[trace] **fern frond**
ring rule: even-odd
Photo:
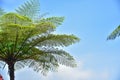
[[[47,48],[39,49],[35,48],[30,50],[32,50],[32,53],[29,53],[31,52],[24,54],[26,53],[22,54],[21,54],[20,58],[24,60],[24,59],[27,60],[28,58],[29,63],[26,65],[29,65],[29,67],[34,69],[34,70],[38,72],[41,71],[44,75],[47,71],[51,71],[52,69],[52,71],[56,70],[59,64],[65,65],[71,67],[75,67],[76,65],[74,58],[70,55],[68,55],[70,54],[61,49],[53,48]]]
[[[53,23],[47,22],[41,22],[35,25],[34,33],[32,34],[39,35],[42,33],[46,33],[54,31],[56,28],[56,27]]]
[[[115,39],[115,38],[120,36],[120,25],[108,36],[107,40],[111,40]]]
[[[21,15],[26,16],[32,19],[36,17],[40,10],[40,7],[39,0],[30,0],[24,3],[24,4],[17,8],[19,9],[16,9],[16,12]]]
[[[56,26],[58,26],[62,24],[64,20],[64,17],[50,17],[48,18],[44,18],[39,21],[42,22],[40,21],[45,22],[51,22],[52,23]]]
[[[5,41],[5,39],[9,41],[14,41],[16,37],[16,31],[18,31],[19,39],[17,40],[21,40],[23,37],[24,34],[25,36],[27,32],[28,32],[35,27],[31,22],[32,21],[28,18],[24,16],[19,15],[15,13],[8,13],[4,15],[0,18],[1,21],[0,26],[0,31],[1,29],[0,34],[0,38],[2,42],[3,38]]]
[[[26,55],[21,56],[24,57],[22,58],[26,60],[19,60],[21,61],[25,61],[24,65],[21,65],[20,68],[22,68],[26,66],[31,67],[29,68],[33,68],[33,70],[37,72],[41,71],[41,73],[45,75],[48,71],[56,71],[56,70],[58,66],[58,65],[57,61],[53,55],[44,53],[39,53],[37,52],[36,54],[35,50],[31,56],[30,57],[30,53],[26,56],[29,56],[27,58],[25,57]],[[19,64],[18,67],[19,69]]]
[[[29,63],[30,63],[29,66],[30,68],[34,68],[32,69],[37,72],[41,71],[41,74],[42,72],[45,76],[46,72],[51,71],[56,71],[59,65],[60,64],[65,65],[71,67],[75,67],[76,65],[75,61],[72,56],[68,55],[70,54],[68,53],[63,50],[61,50],[53,48],[54,49],[48,49],[50,50],[47,49],[42,51],[44,52],[37,54],[36,52],[35,54],[31,56],[31,58],[34,57]]]
[[[64,65],[72,67],[75,67],[76,65],[75,61],[73,57],[74,56],[72,56],[67,52],[61,49],[55,48],[43,48],[42,51],[48,54],[50,54],[54,56],[58,63]]]
[[[18,70],[24,68],[26,65],[25,66],[26,62],[24,61],[19,61],[15,63],[15,70]]]
[[[39,19],[37,21],[41,20],[42,19],[50,13],[47,12],[45,13],[44,13],[40,15],[39,15],[37,19]]]
[[[63,47],[68,46],[79,41],[79,38],[75,37],[77,36],[72,35],[68,35],[62,34],[64,35],[60,35],[48,34],[50,35],[42,36],[32,40],[30,44],[35,45],[33,46],[43,47],[41,46],[54,47],[54,46],[58,47],[62,46]]]
[[[19,24],[26,26],[24,25],[28,23],[30,23],[32,20],[31,19],[25,16],[20,15],[15,13],[8,13],[4,15],[1,17],[2,22],[0,23],[4,23],[8,24],[12,23],[17,24]],[[23,23],[25,23],[24,24]]]
[[[42,53],[44,54],[40,56],[39,59],[35,60],[32,61],[29,66],[30,68],[34,68],[32,69],[37,72],[42,71],[40,72],[44,75],[49,71],[56,71],[59,65],[58,64],[54,56],[49,54],[46,54]]]

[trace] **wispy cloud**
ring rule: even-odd
[[[107,70],[106,69],[101,71],[101,72],[98,73],[97,71],[89,69],[85,70],[83,64],[84,63],[79,63],[78,67],[76,68],[68,68],[70,67],[60,66],[60,67],[57,73],[51,73],[47,75],[49,76],[45,77],[42,77],[42,80],[57,80],[55,79],[60,80],[108,80],[109,76],[109,74]]]

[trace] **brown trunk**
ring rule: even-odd
[[[15,76],[14,75],[14,63],[12,62],[11,61],[8,65],[9,74],[10,80],[14,80]]]

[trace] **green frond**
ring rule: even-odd
[[[67,52],[61,49],[55,48],[45,48],[41,50],[47,54],[50,54],[54,56],[58,63],[66,66],[72,67],[76,67],[76,63],[73,57],[74,56],[72,56]]]
[[[36,20],[36,22],[38,22],[42,19],[45,19],[43,18],[49,14],[47,11],[46,13],[44,13],[38,16]]]
[[[24,3],[24,4],[17,8],[19,9],[16,9],[16,12],[21,15],[26,16],[32,19],[36,17],[40,10],[40,5],[39,0],[30,0]]]
[[[3,41],[5,42],[0,41],[0,60],[3,60],[4,62],[4,60],[7,56],[8,55],[7,52],[9,52],[10,46],[8,44],[10,43],[6,43],[6,40]]]
[[[24,61],[24,63],[21,63],[25,65],[22,65],[19,66],[18,64],[18,67],[22,68],[26,66],[30,67],[31,68],[35,71],[37,72],[41,71],[42,74],[43,72],[44,76],[46,72],[47,73],[49,71],[56,71],[57,67],[58,67],[58,63],[54,56],[50,54],[45,53],[41,52],[43,53],[40,52],[42,51],[38,52],[39,50],[34,48],[33,52],[34,51],[31,55],[31,53],[29,53],[25,55],[25,54],[20,56],[20,57],[24,57],[22,58],[24,59],[19,61]]]
[[[22,59],[20,61],[28,60],[27,65],[31,68],[32,68],[37,72],[42,71],[40,72],[44,74],[48,71],[54,71],[58,68],[59,64],[60,64],[71,67],[75,67],[76,65],[74,58],[68,53],[61,49],[53,48],[45,48],[40,50],[36,48],[31,49],[32,51],[25,54],[26,53],[22,54],[20,55],[22,56],[18,56]],[[20,67],[23,68],[21,67],[25,67],[21,65]]]
[[[15,64],[15,70],[18,70],[26,67],[26,63],[28,62],[24,61],[17,61]]]
[[[33,68],[33,70],[37,72],[42,71],[40,72],[44,75],[49,71],[56,71],[59,65],[58,64],[54,56],[49,54],[46,54],[42,53],[44,54],[40,56],[39,59],[34,60],[30,63],[29,67],[32,68]]]
[[[19,15],[15,13],[8,13],[4,15],[0,18],[1,23],[0,24],[0,38],[2,42],[2,39],[6,39],[5,38],[9,41],[10,39],[10,41],[14,41],[16,37],[16,31],[18,31],[19,37],[18,41],[19,40],[21,40],[25,35],[26,37],[26,33],[29,32],[34,28],[35,28],[35,27],[32,22],[28,17]]]
[[[33,34],[38,35],[40,35],[42,33],[46,33],[54,31],[56,28],[57,27],[53,24],[49,22],[41,22],[37,24],[36,23],[35,28]]]
[[[116,39],[115,38],[120,36],[120,24],[108,37],[107,39],[110,40]]]
[[[46,72],[51,71],[56,71],[57,67],[58,69],[59,64],[60,64],[71,67],[76,67],[76,64],[74,59],[73,56],[72,56],[68,53],[61,49],[53,48],[46,48],[42,49],[32,48],[34,49],[30,49],[32,50],[30,54],[30,52],[25,54],[21,54],[20,59],[21,57],[22,62],[23,61],[25,60],[23,59],[28,60],[27,65],[31,68],[32,68],[37,72],[41,71],[41,73],[45,74]]]
[[[79,42],[79,38],[73,35],[68,35],[62,34],[64,35],[58,35],[50,34],[48,35],[39,37],[39,35],[37,38],[32,40],[30,44],[35,45],[33,46],[44,47],[42,46],[51,47],[60,47],[60,46],[64,47],[65,45],[65,47],[77,42]]]
[[[45,22],[51,22],[52,23],[56,26],[58,26],[62,24],[64,20],[64,17],[50,17],[48,18],[44,18],[39,21],[42,22],[40,21]]]
[[[0,23],[9,23],[7,24],[12,23],[19,24],[23,25],[23,23],[30,23],[31,21],[31,19],[27,18],[29,17],[18,15],[20,14],[12,13],[8,13],[6,14],[1,17],[1,21],[3,21]]]
[[[0,10],[0,16],[1,16],[6,13],[4,11],[1,7]]]

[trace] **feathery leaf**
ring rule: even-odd
[[[52,23],[56,26],[58,26],[62,24],[64,20],[64,17],[50,17],[48,18],[44,18],[39,21],[42,22],[40,21],[45,22],[51,22]]]
[[[36,17],[40,10],[40,7],[39,0],[30,0],[24,3],[24,4],[17,8],[19,9],[16,9],[16,12],[21,15],[26,16],[32,19],[34,19]]]
[[[107,40],[111,40],[115,39],[115,38],[120,36],[120,25],[108,36]]]

